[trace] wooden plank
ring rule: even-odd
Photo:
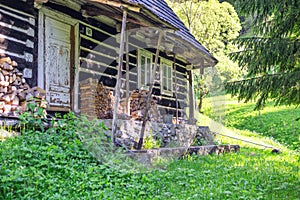
[[[100,72],[84,68],[80,68],[79,71],[82,72],[83,72],[95,75],[104,76],[108,78],[112,78],[116,79],[117,77],[117,75],[114,76],[110,75]],[[135,83],[137,82],[133,80],[129,80],[130,83]],[[126,79],[122,78],[120,80],[124,81],[122,80],[126,81]]]
[[[125,43],[126,49],[126,100],[125,98],[126,112],[129,116],[130,114],[130,107],[129,100],[130,96],[129,92],[130,88],[129,81],[130,76],[129,71],[129,60],[130,62],[129,57],[129,40],[128,31],[124,34],[126,34],[125,40],[126,39]]]
[[[93,29],[94,29],[107,35],[114,38],[117,36],[106,31],[96,27],[92,25],[82,21],[80,21],[80,24],[82,24]]]
[[[84,47],[80,46],[80,50],[83,50],[94,54],[109,58],[111,59],[115,59],[115,57],[113,56],[108,55],[100,52],[99,51],[95,51]]]
[[[112,139],[113,145],[115,142],[115,137],[117,125],[117,118],[118,118],[117,114],[117,110],[119,106],[120,96],[121,81],[120,80],[122,76],[122,66],[124,50],[124,40],[126,28],[127,10],[124,10],[123,13],[122,27],[121,31],[120,48],[119,54],[118,73],[116,86],[115,93],[115,100],[113,108],[113,112],[112,131]]]
[[[193,81],[192,72],[190,69],[188,72],[189,80],[188,78],[189,82],[189,119],[192,120],[194,119],[194,110],[195,106],[194,101],[194,96]]]
[[[70,77],[71,61],[71,25],[59,21],[46,16],[45,23],[45,43],[47,47],[45,53],[45,72],[46,90],[47,94],[46,98],[50,106],[58,106],[70,108],[71,106],[71,99],[70,95],[71,89]]]
[[[137,6],[134,6],[118,2],[110,0],[87,0],[90,2],[100,3],[103,4],[114,7],[121,8],[126,8],[128,10],[136,12],[140,12],[141,8]]]
[[[34,19],[34,15],[32,15],[34,8],[33,10],[33,5],[27,4],[21,1],[13,2],[15,1],[10,0],[5,2],[6,5],[2,4],[0,4],[0,7],[12,11],[10,12],[5,11],[2,9],[0,9],[0,12],[3,12],[7,14],[16,18],[18,18],[30,23],[30,24],[34,25],[35,24]],[[29,19],[27,18],[25,17],[29,17]]]

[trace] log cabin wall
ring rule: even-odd
[[[50,2],[43,4],[43,7],[69,15],[74,19],[78,20],[79,38],[78,46],[79,50],[79,74],[77,84],[73,87],[79,87],[79,83],[91,78],[103,83],[108,88],[113,92],[116,83],[117,67],[117,59],[119,51],[119,39],[117,26],[110,26],[96,19],[83,17],[81,12],[74,10],[68,6],[64,6],[60,4]],[[2,38],[0,45],[0,53],[11,56],[13,60],[17,61],[21,70],[25,69],[28,78],[27,82],[32,86],[37,84],[37,49],[38,44],[37,37],[37,33],[39,28],[37,23],[38,19],[38,10],[34,9],[33,0],[27,0],[21,1],[14,0],[10,1],[0,1],[0,14],[1,20],[0,27],[0,35]],[[184,117],[187,104],[188,88],[187,82],[186,63],[175,58],[176,72],[176,79],[173,75],[173,94],[166,95],[161,93],[160,78],[160,69],[157,75],[157,81],[153,90],[154,97],[157,101],[159,110],[163,114],[167,114],[176,115],[176,92],[179,106],[179,117]],[[137,66],[138,60],[138,49],[142,48],[146,46],[144,42],[133,37],[129,36],[129,71],[130,82],[129,80],[130,92],[138,88],[138,70]],[[125,97],[125,79],[126,59],[124,54],[123,67],[122,89],[121,92],[122,98]],[[173,56],[169,56],[163,52],[160,52],[159,65],[161,57],[174,62]],[[153,54],[153,63],[154,61],[155,49],[146,49]],[[177,88],[175,88],[175,80],[177,83]],[[80,100],[78,102],[80,109]]]
[[[36,78],[37,70],[35,61],[36,49],[36,34],[35,30],[36,20],[36,16],[33,4],[34,4],[33,0],[1,0],[0,3],[0,57],[9,57],[18,63],[17,68],[23,72],[25,78],[27,83],[31,86],[36,86]]]
[[[97,80],[112,91],[114,91],[116,82],[117,70],[117,59],[119,51],[119,36],[116,26],[109,26],[95,19],[83,17],[81,13],[74,10],[68,7],[48,2],[44,6],[71,16],[79,21],[79,59],[80,63],[78,68],[79,72],[78,82],[76,87],[79,87],[79,83],[83,83],[90,78]],[[176,92],[177,94],[178,104],[179,108],[178,113],[180,118],[186,116],[185,112],[185,108],[187,105],[188,87],[187,83],[186,62],[176,59],[175,63],[176,67],[176,79],[173,75],[173,95],[168,95],[162,94],[160,83],[160,69],[156,75],[157,79],[153,92],[154,97],[157,101],[159,110],[163,114],[170,114],[174,116],[176,115]],[[129,78],[130,92],[138,88],[138,71],[137,67],[138,59],[138,49],[148,46],[143,42],[133,37],[129,36]],[[121,97],[124,98],[126,94],[125,84],[126,86],[126,58],[124,54]],[[160,52],[160,58],[158,64],[160,64],[160,59],[163,58],[172,61],[174,60],[173,56],[169,56],[163,52]],[[86,111],[86,103],[82,107],[80,99],[86,99],[86,95],[87,94],[79,94],[78,108],[85,108]],[[153,63],[154,61],[155,49],[146,49],[153,54]],[[175,88],[175,81],[177,81],[177,88]],[[92,104],[90,108],[94,108]],[[84,98],[79,97],[81,96],[85,96]]]

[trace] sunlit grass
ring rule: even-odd
[[[228,95],[222,96],[212,97],[205,99],[203,106],[204,110],[204,114],[219,122],[223,125],[238,132],[240,132],[235,130],[248,130],[257,134],[269,137],[285,145],[291,149],[300,149],[300,121],[295,120],[300,117],[300,109],[293,106],[275,106],[272,102],[268,103],[264,109],[260,111],[254,111],[255,106],[255,102],[245,103],[238,102],[236,98],[232,98]],[[222,103],[214,103],[221,101],[225,101]]]
[[[176,200],[197,199],[205,200],[216,199],[228,199],[232,200],[241,199],[255,200],[259,199],[268,200],[299,200],[300,194],[300,158],[298,153],[271,139],[260,134],[246,130],[228,128],[204,115],[197,113],[200,125],[209,125],[211,130],[234,137],[278,148],[283,152],[279,154],[273,154],[270,149],[222,136],[217,135],[216,139],[219,143],[238,144],[242,147],[239,153],[203,156],[192,155],[181,159],[170,161],[159,168],[154,168],[146,172],[121,169],[109,166],[97,159],[89,152],[76,133],[78,128],[73,129],[73,123],[69,124],[68,129],[46,132],[32,132],[0,142],[0,199],[106,199],[110,200],[121,199],[158,199],[172,199]]]

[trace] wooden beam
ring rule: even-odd
[[[200,73],[201,79],[204,74],[204,67],[205,69],[204,63],[204,59],[201,60],[200,69]]]
[[[141,8],[137,6],[134,6],[126,4],[123,3],[110,0],[88,0],[88,2],[98,3],[103,4],[114,7],[121,8],[125,8],[130,11],[139,12],[140,12]]]
[[[195,107],[194,100],[194,95],[193,80],[193,75],[191,70],[188,70],[188,74],[189,88],[189,120],[190,122],[193,121],[194,117],[194,111]]]
[[[126,112],[129,116],[130,114],[130,106],[129,97],[130,99],[129,92],[130,88],[129,79],[130,78],[129,75],[129,61],[130,63],[129,56],[129,38],[128,34],[129,34],[127,30],[126,35],[125,47],[126,49],[126,101],[125,99],[126,107]]]
[[[34,3],[47,3],[49,1],[47,0],[34,0]]]
[[[144,113],[142,126],[139,140],[137,149],[139,150],[141,149],[143,144],[144,138],[145,129],[148,116],[148,113],[150,109],[150,105],[152,93],[154,85],[154,83],[156,76],[156,72],[158,68],[158,62],[159,54],[160,50],[159,50],[161,43],[163,35],[163,32],[161,31],[160,30],[159,34],[156,51],[155,58],[154,67],[152,75],[150,82],[149,90],[147,98],[145,113]]]
[[[81,11],[82,15],[86,17],[90,17],[105,16],[116,20],[122,22],[123,18],[117,13],[111,12],[113,11],[103,10],[97,7],[93,6],[92,6],[85,5],[81,7]],[[128,16],[127,17],[127,22],[140,25],[143,26],[147,26],[147,24],[139,20],[132,18]]]
[[[177,77],[176,73],[177,69],[176,62],[176,56],[177,55],[173,54],[173,65],[174,71],[175,85],[175,89],[176,105],[176,127],[178,123],[178,117],[179,119],[178,112],[178,107],[179,109],[178,100],[177,85]]]
[[[124,42],[126,26],[127,12],[127,10],[124,10],[123,13],[123,17],[121,34],[120,45],[119,55],[118,72],[116,85],[115,90],[115,100],[113,110],[112,132],[112,139],[113,145],[115,142],[115,137],[117,126],[117,119],[118,121],[117,111],[119,106],[120,98],[121,81],[122,75],[123,60],[124,50]]]

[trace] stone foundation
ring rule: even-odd
[[[214,154],[218,155],[220,154],[238,152],[240,151],[240,146],[238,145],[209,145],[205,146],[192,146],[188,148],[183,147],[169,148],[164,148],[145,150],[134,150],[127,153],[128,156],[142,163],[147,165],[151,165],[157,160],[162,159],[166,160],[171,159],[176,159],[181,158],[185,155],[191,155],[195,154],[200,156]]]
[[[160,141],[160,147],[188,147],[194,144],[196,139],[196,145],[210,145],[214,144],[213,136],[208,127],[199,127],[194,125],[182,124],[169,124],[153,122],[148,121],[146,125],[145,134],[145,138],[149,137],[153,137],[155,140]],[[141,121],[127,120],[117,120],[117,127],[116,140],[119,144],[124,145],[132,149],[136,142],[138,142],[140,133],[141,131],[142,123]],[[110,131],[112,127],[112,120],[104,120],[104,124]]]

